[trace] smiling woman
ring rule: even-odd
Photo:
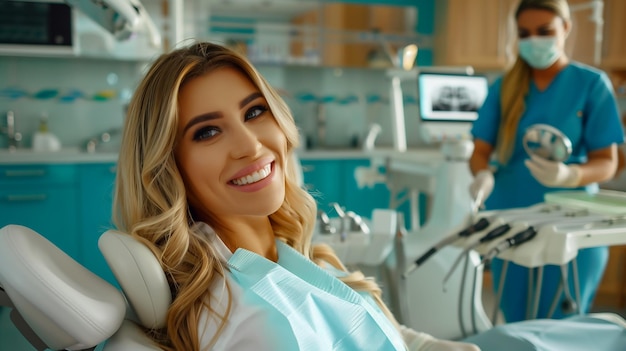
[[[146,331],[163,350],[386,350],[475,351],[475,345],[440,340],[398,325],[382,301],[381,290],[375,282],[358,272],[348,272],[330,247],[311,244],[316,211],[315,201],[300,185],[293,152],[298,145],[298,131],[286,103],[245,58],[221,46],[205,43],[198,43],[164,55],[157,59],[140,84],[129,106],[119,158],[116,184],[115,221],[118,229],[136,238],[152,250],[166,274],[173,295],[165,329]]]
[[[179,94],[179,126],[180,134],[175,152],[176,160],[188,193],[188,201],[195,219],[209,223],[232,252],[239,247],[266,254],[276,261],[276,253],[266,251],[274,248],[274,234],[267,221],[267,217],[279,209],[285,196],[284,173],[286,160],[287,140],[268,106],[267,101],[250,80],[240,71],[234,68],[227,67],[203,75],[183,84]],[[254,228],[266,228],[264,232]],[[222,82],[230,82],[226,86]]]

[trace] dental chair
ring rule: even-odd
[[[9,307],[12,322],[37,351],[50,350],[154,351],[159,349],[145,333],[144,329],[157,329],[165,326],[167,309],[171,302],[171,295],[165,275],[151,251],[130,236],[111,230],[104,233],[99,240],[99,247],[120,285],[120,290],[83,267],[45,238],[27,227],[16,225],[8,225],[0,229],[0,309]]]

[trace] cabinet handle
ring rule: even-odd
[[[37,177],[44,176],[46,175],[46,171],[42,169],[35,169],[33,170],[6,170],[4,173],[6,177]]]
[[[45,194],[30,194],[26,195],[8,195],[6,196],[6,200],[10,202],[26,202],[43,201],[47,199],[47,195]]]

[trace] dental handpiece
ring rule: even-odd
[[[473,224],[453,235],[444,238],[415,260],[411,266],[402,274],[402,278],[406,279],[408,275],[418,268],[419,266],[423,265],[425,261],[436,253],[440,249],[462,237],[467,237],[488,227],[491,221],[491,218],[483,217]]]
[[[477,241],[463,250],[457,257],[455,261],[448,272],[444,277],[443,281],[444,289],[447,282],[453,273],[463,257],[472,249],[480,244],[488,242],[502,236],[508,232],[511,228],[511,224],[503,224],[490,231],[482,237]]]
[[[536,236],[537,232],[534,226],[531,226],[509,238],[503,240],[499,243],[492,249],[486,254],[481,262],[482,265],[491,260],[500,253],[508,249],[513,247],[518,246],[530,240]]]

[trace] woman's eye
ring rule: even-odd
[[[526,31],[519,31],[518,34],[518,38],[522,39],[525,38],[529,37],[529,33]]]
[[[219,134],[219,129],[215,127],[209,126],[205,127],[203,127],[197,130],[193,135],[193,140],[196,141],[200,141],[204,140],[209,139]]]
[[[251,108],[246,112],[245,117],[245,121],[250,120],[260,116],[261,115],[265,112],[269,110],[267,106],[263,106],[259,105],[261,106],[255,106]]]
[[[554,35],[554,31],[550,29],[542,29],[538,31],[538,35],[541,36],[552,36]]]

